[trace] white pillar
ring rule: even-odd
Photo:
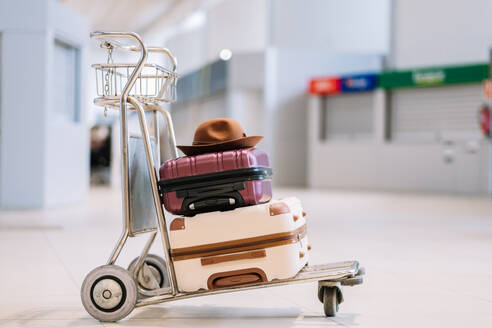
[[[311,95],[308,98],[308,122],[307,126],[308,140],[307,145],[308,149],[307,166],[307,186],[312,187],[317,184],[314,181],[315,172],[313,162],[317,159],[316,152],[320,144],[326,141],[320,139],[321,133],[321,125],[327,122],[321,122],[321,116],[320,114],[322,109],[321,107],[325,102],[321,101],[323,96]]]
[[[86,108],[89,101],[84,93],[85,71],[89,69],[84,59],[84,44],[88,37],[88,26],[84,19],[67,7],[57,1],[51,0],[1,0],[0,5],[0,136],[0,208],[39,208],[80,201],[86,195],[88,184],[88,134],[85,117]],[[60,64],[55,57],[57,49],[55,39],[75,50],[74,60],[73,71],[74,93],[61,93],[60,88],[69,83],[55,76]],[[72,120],[65,115],[63,103],[60,98],[72,103],[79,113],[77,119]]]
[[[386,105],[387,107],[386,100],[386,91],[383,89],[376,89],[374,92],[373,104],[374,108],[373,125],[374,123],[374,138],[376,143],[383,143],[385,142],[387,114]]]

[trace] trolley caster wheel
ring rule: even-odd
[[[337,288],[333,287],[324,287],[323,290],[323,307],[325,315],[325,316],[330,317],[334,317],[338,311],[339,307],[338,297],[338,293]]]
[[[90,315],[96,319],[105,322],[112,322],[117,321],[127,316],[135,307],[137,299],[137,290],[136,285],[131,275],[127,270],[115,265],[105,265],[96,268],[89,273],[84,280],[81,289],[81,298],[83,306]]]
[[[136,282],[139,288],[148,291],[168,287],[170,286],[168,274],[165,260],[158,256],[153,254],[148,254],[145,260],[141,269],[138,273]],[[129,264],[128,270],[132,276],[139,258],[137,257]],[[139,296],[144,297],[141,293],[139,293]]]

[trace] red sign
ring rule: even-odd
[[[490,120],[491,112],[489,107],[487,104],[483,104],[479,112],[479,119],[480,129],[483,135],[487,137],[491,136],[490,135]]]
[[[341,92],[341,78],[312,78],[309,84],[309,93],[313,94],[322,95],[336,94]]]

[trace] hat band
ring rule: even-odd
[[[218,141],[220,140],[214,141],[195,141],[195,139],[192,143],[193,146],[206,145],[213,145],[219,143],[231,141],[234,141],[238,139],[228,139],[230,140],[226,140]],[[248,137],[247,136],[243,131],[243,135],[242,138]]]
[[[194,141],[193,140],[192,145],[209,145],[214,144],[219,142],[223,142],[221,141],[210,142],[198,141]]]

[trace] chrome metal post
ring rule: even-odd
[[[116,261],[129,235],[129,231],[128,227],[124,227],[123,233],[122,234],[119,239],[117,244],[113,250],[107,263],[108,264],[114,264]]]
[[[137,279],[138,273],[142,267],[146,257],[154,241],[157,234],[157,232],[153,232],[155,233],[152,233],[146,244],[139,257],[133,273],[132,273],[135,280],[135,281],[139,280]]]
[[[158,171],[161,163],[160,141],[159,124],[158,117],[157,113],[154,111],[152,111],[153,120],[154,132],[154,136],[156,144],[155,162],[155,166]]]
[[[130,208],[129,179],[128,140],[127,105],[127,98],[129,93],[144,65],[147,57],[147,50],[142,40],[136,33],[116,32],[93,32],[90,37],[94,39],[119,38],[129,38],[135,40],[140,46],[141,55],[139,61],[127,82],[122,92],[120,99],[120,128],[121,150],[122,190],[122,208],[125,224],[125,231],[122,237],[126,234],[126,238],[120,238],[120,242],[115,249],[108,262],[110,264],[114,263],[124,244],[120,245],[122,240],[126,241],[127,238],[130,234]]]
[[[158,218],[158,223],[162,238],[167,268],[170,276],[170,286],[172,291],[172,295],[176,295],[177,291],[177,286],[174,266],[170,254],[170,243],[164,214],[158,190],[157,177],[152,154],[150,139],[145,116],[145,112],[139,101],[135,98],[130,96],[128,100],[134,107],[137,112],[143,139],[149,173],[153,196],[155,206]]]
[[[175,135],[174,128],[171,115],[170,114],[166,109],[156,104],[148,104],[147,107],[152,110],[160,112],[165,119],[168,131],[171,154],[172,159],[173,158],[177,158],[178,156],[178,151],[176,145],[176,140]]]

